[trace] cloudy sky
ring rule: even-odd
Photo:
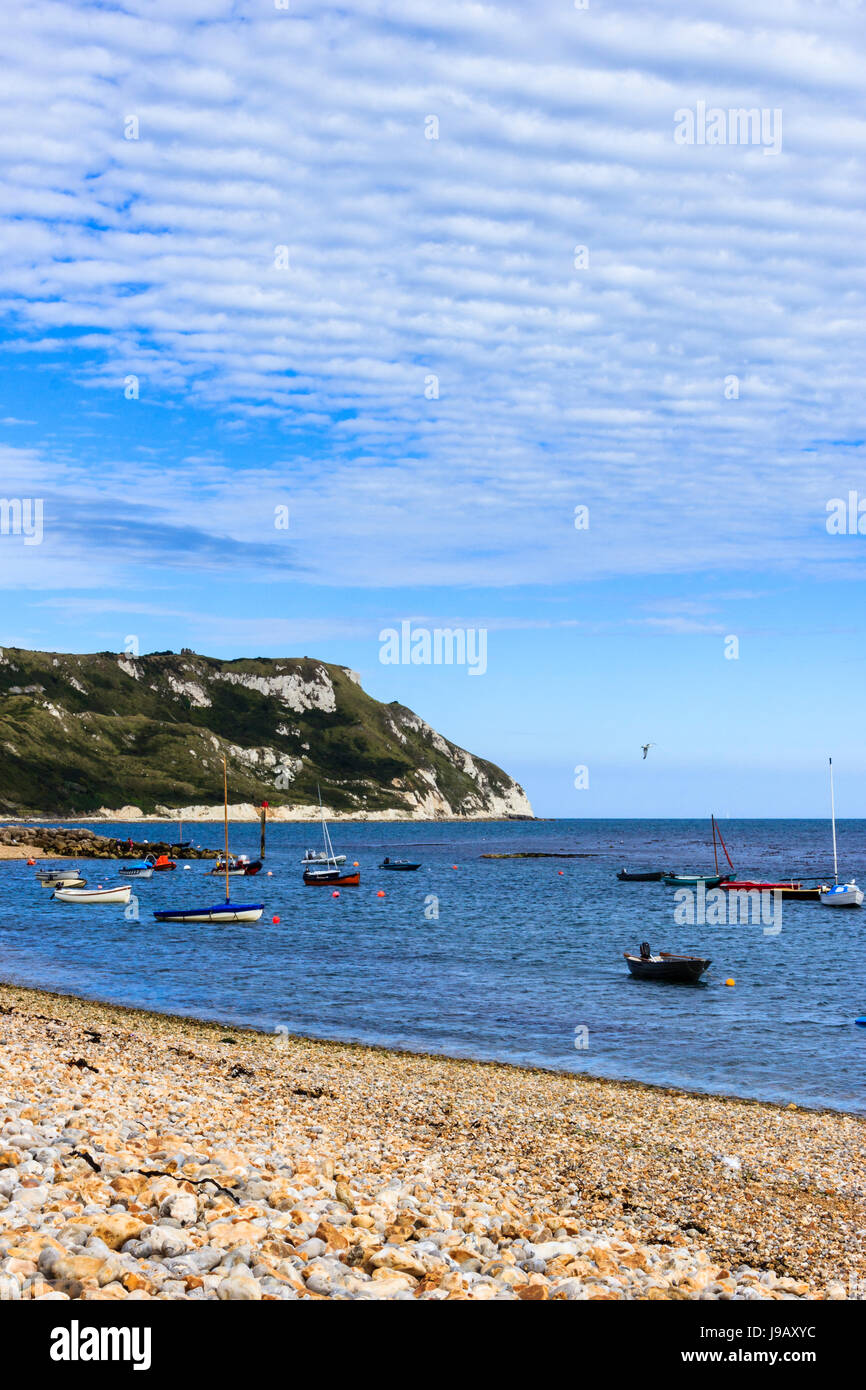
[[[153,0],[124,4],[23,3],[8,39],[2,102],[2,496],[44,499],[43,541],[0,535],[5,644],[68,650],[193,648],[222,656],[311,654],[357,667],[373,695],[407,702],[446,734],[519,775],[541,815],[824,814],[826,753],[838,764],[840,813],[866,815],[862,641],[866,536],[828,534],[827,503],[859,489],[864,501],[864,6],[860,3],[601,3],[476,4],[446,0],[355,0],[349,7],[295,0]],[[488,671],[381,665],[379,632],[402,621],[488,630]],[[719,112],[724,143],[681,143],[682,113]],[[751,141],[734,141],[730,110],[764,112]],[[574,766],[589,767],[589,789],[574,789]]]

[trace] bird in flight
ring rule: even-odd
[[[643,760],[646,760],[648,753],[649,749],[656,745],[651,742],[646,744],[642,745],[641,744]]]

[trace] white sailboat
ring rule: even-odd
[[[833,774],[832,765],[832,757],[829,761],[830,775],[831,809],[834,862],[834,887],[822,888],[820,895],[820,904],[833,907],[862,907],[864,900],[864,893],[853,880],[845,884],[838,884],[838,871]]]

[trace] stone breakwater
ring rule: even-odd
[[[415,1300],[845,1299],[866,1297],[864,1258],[865,1123],[857,1117],[695,1095],[573,1076],[266,1035],[0,986],[0,1293],[4,1298],[257,1300],[332,1299]]]
[[[172,841],[129,842],[98,835],[93,830],[72,826],[44,827],[25,824],[0,827],[0,858],[9,859],[101,859],[136,858],[172,852]],[[204,859],[217,857],[216,851],[188,847],[174,854],[175,858]]]

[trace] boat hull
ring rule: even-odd
[[[264,908],[264,904],[239,904],[224,903],[201,908],[155,910],[153,915],[159,922],[175,922],[196,924],[219,923],[251,923],[259,920]]]
[[[46,875],[48,876],[37,875],[38,879],[42,887],[49,887],[53,889],[60,888],[82,887],[86,885],[86,880],[78,874],[61,874],[56,876]]]
[[[133,878],[138,880],[151,878],[154,871],[152,866],[145,869],[132,869],[126,868],[125,873],[126,877]]]
[[[632,977],[639,979],[689,983],[697,982],[711,964],[711,960],[689,956],[683,956],[662,952],[655,958],[646,959],[624,951],[624,956]]]
[[[865,893],[854,884],[848,884],[820,892],[820,901],[822,905],[838,908],[859,908],[863,906]]]
[[[702,884],[707,888],[719,887],[722,883],[726,881],[725,876],[687,875],[665,875],[662,881],[667,886],[684,887],[695,887]]]
[[[131,885],[127,884],[108,889],[68,888],[56,889],[53,896],[59,901],[72,904],[121,904],[128,903],[131,895]]]
[[[421,867],[420,863],[402,862],[383,863],[379,865],[380,869],[388,871],[412,871],[417,870]]]
[[[305,871],[303,875],[303,881],[306,886],[322,886],[329,887],[358,886],[360,882],[360,871],[346,874],[339,871],[324,871]]]
[[[622,882],[658,882],[665,878],[665,871],[631,872],[624,869],[617,874],[617,879]]]
[[[787,882],[735,881],[723,881],[719,886],[725,891],[737,891],[750,892],[754,891],[778,893],[780,897],[787,900],[816,901],[820,899],[821,889],[817,887],[804,887],[797,881],[788,880]]]

